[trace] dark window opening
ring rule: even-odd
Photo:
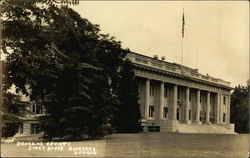
[[[177,108],[177,119],[179,122],[180,117],[179,119],[179,108]]]
[[[160,126],[148,126],[148,132],[160,132]]]
[[[151,105],[149,107],[149,117],[154,117],[154,107],[155,106]]]
[[[167,87],[165,87],[164,90],[164,95],[167,99],[167,94],[168,96],[167,91]]]
[[[168,118],[168,107],[164,107],[164,112],[163,115],[164,113],[164,118]]]
[[[226,122],[226,113],[223,113],[223,122]]]
[[[154,96],[154,86],[151,82],[150,85],[150,96]]]
[[[40,133],[40,129],[38,125],[39,124],[31,124],[31,134],[36,134]]]
[[[179,88],[178,87],[177,94],[177,99],[180,100],[181,96],[181,92]]]

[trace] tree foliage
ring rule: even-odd
[[[236,87],[235,87],[234,91],[231,95],[231,122],[234,123],[235,123],[235,131],[241,133],[249,133],[249,127],[250,123],[249,118],[249,109],[250,111],[249,104],[249,85],[245,87],[240,85]]]
[[[141,128],[140,122],[141,118],[140,107],[138,100],[139,100],[138,91],[138,85],[136,81],[134,72],[133,71],[132,63],[128,60],[126,60],[123,66],[120,71],[120,77],[118,87],[118,98],[120,102],[121,103],[117,104],[117,110],[118,108],[117,114],[114,120],[114,124],[116,128],[117,132],[124,133],[133,133],[140,132]]]
[[[140,115],[138,101],[138,96],[131,64],[127,60],[124,64],[124,57],[128,51],[122,49],[119,41],[108,35],[100,34],[99,26],[91,24],[87,19],[81,18],[79,14],[66,6],[61,7],[56,5],[55,1],[39,1],[4,1],[3,6],[2,18],[4,27],[3,32],[3,51],[7,56],[6,60],[7,64],[6,70],[5,91],[13,84],[17,87],[16,91],[27,95],[38,104],[45,105],[47,115],[42,118],[41,127],[45,134],[45,138],[51,139],[57,137],[68,139],[81,139],[84,137],[93,137],[102,136],[112,131],[111,122],[114,117],[121,122],[115,125],[119,132],[138,132]],[[118,73],[118,69],[122,67],[121,74]],[[132,85],[129,89],[127,85]]]
[[[2,4],[2,12],[1,16],[3,27],[3,47],[2,51],[7,55],[6,60],[7,66],[5,71],[7,77],[4,88],[7,90],[13,83],[16,87],[16,91],[27,95],[38,104],[44,105],[46,110],[47,115],[43,117],[41,127],[45,134],[45,138],[51,139],[57,137],[67,139],[81,139],[84,137],[96,137],[105,135],[112,130],[110,123],[114,115],[115,105],[118,101],[117,84],[119,76],[117,72],[118,68],[123,65],[123,59],[128,51],[121,48],[121,44],[112,37],[99,33],[99,26],[93,24],[68,7],[56,5],[56,1],[45,1],[41,0],[35,1],[11,1],[5,0]]]

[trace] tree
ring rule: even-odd
[[[249,133],[249,127],[250,123],[249,118],[249,85],[245,87],[243,86],[237,85],[239,86],[235,87],[234,91],[231,95],[231,119],[230,121],[235,124],[235,131],[241,133]]]
[[[115,105],[118,101],[118,97],[116,88],[118,75],[117,70],[122,63],[127,51],[121,48],[120,42],[111,37],[99,33],[100,30],[98,25],[94,25],[74,11],[66,6],[58,6],[53,0],[49,1],[40,0],[38,1],[14,1],[5,0],[2,4],[2,12],[1,16],[3,27],[3,47],[2,51],[7,55],[6,60],[7,64],[6,73],[8,77],[5,88],[7,89],[13,84],[17,87],[16,91],[27,95],[38,104],[44,105],[47,113],[42,119],[41,127],[45,134],[45,138],[51,139],[56,137],[68,139],[80,139],[85,136],[90,137],[102,136],[111,131],[110,122],[114,115]]]
[[[118,97],[120,102],[117,106],[118,111],[115,119],[114,122],[117,132],[124,133],[133,133],[140,132],[141,128],[140,122],[141,118],[140,107],[139,103],[138,90],[138,85],[135,79],[135,75],[133,71],[132,63],[128,60],[125,60],[123,67],[121,68],[120,77],[118,88]]]

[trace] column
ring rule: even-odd
[[[176,116],[177,110],[177,85],[174,85],[173,92],[173,105],[172,114],[173,118],[171,119],[176,120],[177,120],[177,116],[176,118],[177,114]]]
[[[207,92],[207,100],[206,113],[206,123],[207,123],[211,122],[209,121],[210,117],[210,92]]]
[[[149,102],[150,88],[150,80],[148,79],[146,80],[145,89],[145,117],[147,118],[149,115]]]
[[[228,96],[228,101],[226,107],[227,105],[227,123],[230,124],[230,92]]]
[[[163,118],[163,114],[164,100],[164,82],[161,82],[160,85],[160,97],[159,101],[160,99],[159,110],[159,119],[162,119]]]
[[[215,119],[215,123],[217,123],[218,125],[219,121],[219,114],[220,100],[220,95],[218,92],[216,95],[216,110]]]
[[[195,120],[198,124],[200,121],[200,91],[199,88],[197,91],[197,95],[196,100],[197,98],[196,103],[197,103],[196,106],[196,120]]]
[[[188,86],[186,89],[186,97],[185,102],[186,100],[185,106],[186,104],[185,109],[185,122],[187,122],[188,124],[189,118],[189,110],[190,104],[189,100],[190,90]]]

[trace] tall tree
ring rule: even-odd
[[[237,85],[239,86],[235,87],[234,91],[231,95],[231,119],[230,121],[235,124],[235,131],[241,133],[249,133],[250,127],[249,129],[250,124],[249,115],[249,85],[245,87],[243,86]]]
[[[115,119],[114,120],[114,124],[116,128],[117,132],[124,133],[133,133],[140,132],[141,128],[140,122],[141,118],[141,117],[138,92],[138,85],[136,81],[135,76],[133,69],[132,64],[129,60],[125,60],[124,64],[120,71],[120,78],[118,86],[118,97],[120,102],[121,103],[117,105],[117,114]]]
[[[47,113],[42,122],[42,128],[45,133],[46,138],[50,139],[57,137],[68,139],[76,138],[73,139],[80,139],[85,136],[91,137],[102,136],[106,134],[110,129],[110,123],[118,96],[116,90],[117,69],[122,63],[127,51],[122,49],[120,42],[111,37],[99,33],[99,26],[91,24],[87,19],[81,18],[79,14],[66,6],[61,7],[52,2],[52,4],[42,0],[36,1],[14,1],[5,0],[2,5],[3,10],[1,17],[4,26],[3,33],[3,51],[7,56],[6,61],[8,65],[7,73],[8,77],[6,85],[16,85],[16,91],[28,95],[39,104],[45,105]]]

